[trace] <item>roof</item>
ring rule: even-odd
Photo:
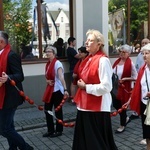
[[[56,11],[52,11],[48,10],[47,13],[50,14],[50,12],[52,16],[54,20],[55,22],[61,10]],[[67,17],[69,18],[69,11],[65,11],[63,10]]]

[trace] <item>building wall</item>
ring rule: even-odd
[[[77,41],[77,47],[80,47],[86,40],[86,33],[88,29],[96,29],[100,31],[104,36],[105,40],[105,49],[108,54],[108,0],[75,0],[74,3],[74,33],[76,37]]]

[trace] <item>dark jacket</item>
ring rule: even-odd
[[[24,80],[24,76],[21,63],[21,59],[20,56],[15,53],[16,52],[10,51],[8,55],[8,59],[6,73],[10,78],[16,82],[16,86],[17,86],[19,90],[23,90],[22,83],[20,83]],[[4,106],[3,108],[5,109],[12,108],[18,108],[16,107],[22,104],[24,100],[23,97],[20,96],[18,91],[15,87],[10,84],[10,80],[8,79],[9,80],[5,83],[6,89],[5,93]]]

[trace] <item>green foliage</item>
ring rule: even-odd
[[[28,21],[31,17],[31,13],[30,13],[32,5],[32,0],[3,0],[3,6],[5,19],[4,17],[4,27],[5,31],[7,31],[9,35],[9,40],[13,48],[18,52],[20,47],[19,47],[21,43],[28,44],[31,39],[31,34],[32,34],[29,30],[29,21]]]
[[[137,39],[137,38],[141,31],[142,33],[142,24],[143,22],[148,20],[148,0],[130,0],[130,4],[131,8],[130,7],[131,12],[130,17],[131,24],[130,28],[132,30],[130,30],[132,38],[131,36],[131,38],[133,41]],[[127,16],[127,1],[129,0],[109,0],[109,12],[113,12],[117,10],[117,9],[124,8],[125,10],[126,18]],[[127,18],[126,21],[127,23]]]

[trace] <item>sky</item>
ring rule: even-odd
[[[65,10],[69,10],[69,0],[44,0],[44,1],[49,8],[49,10],[58,10],[58,8],[63,8]],[[33,9],[36,5],[37,6],[36,0],[33,0],[32,8],[33,6]]]

